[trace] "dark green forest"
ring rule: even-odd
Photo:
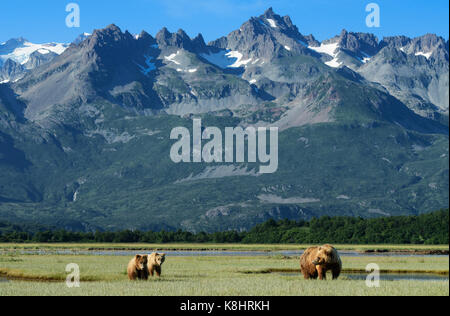
[[[284,244],[320,244],[324,243],[347,244],[423,244],[432,245],[449,243],[449,209],[416,216],[402,216],[367,219],[351,217],[323,217],[306,221],[283,220],[279,221],[270,220],[257,226],[246,232],[229,231],[210,233],[194,233],[182,231],[169,231],[149,232],[127,230],[115,232],[73,232],[61,230],[53,230],[31,225],[14,225],[0,222],[0,242],[7,243],[30,243],[34,242],[43,243],[68,243],[72,242],[85,243],[213,243]]]

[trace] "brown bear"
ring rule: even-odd
[[[130,280],[148,280],[149,275],[148,270],[148,256],[146,255],[137,255],[129,262],[127,270],[128,276]]]
[[[301,270],[303,274],[305,279],[318,279],[322,280],[326,279],[326,273],[331,270],[333,279],[334,280],[338,278],[341,272],[342,268],[342,263],[339,255],[336,249],[332,246],[328,244],[320,247],[314,247],[307,249],[301,257],[300,262]]]
[[[153,277],[155,272],[158,277],[160,277],[162,272],[161,267],[162,265],[165,261],[165,254],[152,253],[151,255],[148,255],[148,273]]]

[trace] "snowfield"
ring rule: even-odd
[[[63,53],[67,48],[69,44],[54,43],[42,44],[36,44],[26,41],[14,47],[6,47],[7,43],[0,45],[0,60],[5,61],[9,59],[14,61],[23,65],[27,63],[29,59],[31,54],[37,51],[42,54],[47,54],[51,52],[55,53],[59,55]]]
[[[217,53],[201,54],[201,56],[209,62],[223,69],[230,68],[239,68],[245,66],[251,62],[253,58],[243,60],[243,54],[237,51],[223,50]]]

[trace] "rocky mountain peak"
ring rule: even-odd
[[[377,37],[373,34],[367,33],[353,32],[349,32],[343,28],[340,35],[334,38],[338,44],[340,48],[351,52],[355,54],[359,57],[363,57],[359,55],[368,55],[373,56],[378,52],[379,48],[379,41]]]
[[[198,50],[203,51],[207,49],[207,46],[204,39],[203,35],[200,32],[192,41],[192,42],[197,49]]]
[[[125,45],[133,40],[133,37],[127,30],[124,34],[119,27],[114,24],[111,24],[105,28],[96,30],[93,33],[86,42],[90,48],[96,48],[109,47],[117,45]]]
[[[387,37],[383,39],[380,43],[380,48],[388,46],[393,48],[398,49],[408,54],[420,55],[425,56],[428,60],[431,56],[438,60],[448,61],[448,43],[443,38],[438,36],[434,34],[427,34],[415,38],[411,38],[404,36]]]
[[[14,38],[9,40],[2,44],[0,44],[0,53],[17,48],[18,46],[22,45],[27,42],[29,41],[22,37],[18,37],[20,38]]]
[[[292,22],[289,16],[282,17],[274,12],[270,7],[265,13],[258,17],[252,17],[240,27],[240,29],[232,32],[228,35],[210,43],[209,45],[223,49],[228,49],[240,52],[245,58],[250,57],[268,59],[278,56],[296,53],[307,55],[313,53],[306,48],[310,40],[314,41],[312,38],[306,39]]]
[[[159,31],[156,36],[156,40],[160,48],[164,49],[172,47],[184,49],[193,52],[202,52],[206,47],[204,40],[202,35],[200,34],[192,40],[184,30],[180,29],[175,33],[172,33],[165,27]]]
[[[142,32],[137,35],[136,39],[141,40],[148,40],[156,42],[156,41],[150,34],[143,30]]]
[[[77,45],[83,42],[92,35],[88,33],[82,33],[84,34],[80,34],[72,43],[73,45]]]
[[[262,16],[268,18],[280,17],[274,12],[274,11],[272,7],[271,7],[267,9]]]
[[[269,8],[265,13],[255,20],[256,19],[251,19],[252,22],[257,21],[262,25],[271,27],[269,29],[281,31],[285,31],[298,32],[298,28],[294,25],[290,17],[286,16],[282,17],[274,12],[272,8]]]

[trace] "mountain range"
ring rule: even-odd
[[[193,231],[244,230],[269,218],[307,219],[324,215],[344,215],[369,217],[424,213],[448,206],[448,172],[449,44],[443,38],[430,34],[413,39],[402,36],[379,39],[371,34],[343,31],[336,37],[319,43],[312,35],[303,35],[288,16],[282,17],[269,8],[262,16],[252,18],[228,35],[206,44],[201,34],[192,39],[182,30],[172,33],[164,28],[154,36],[144,32],[134,35],[113,25],[82,35],[70,44],[33,44],[23,39],[14,39],[0,45],[0,219],[15,223],[38,223],[72,230],[165,229],[183,229]],[[180,125],[191,128],[194,117],[201,117],[205,126],[276,126],[280,128],[279,169],[275,174],[259,175],[255,164],[174,164],[170,159],[170,130]]]

